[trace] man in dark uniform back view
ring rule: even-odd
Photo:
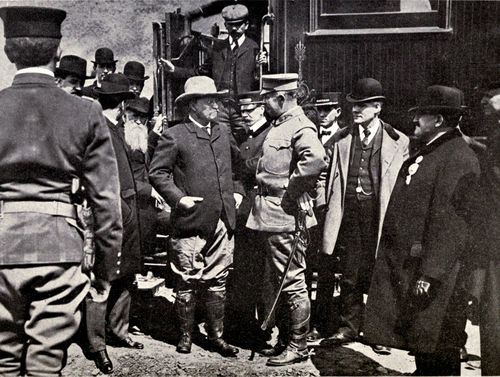
[[[55,85],[54,74],[61,34],[59,29],[67,13],[59,9],[28,7],[0,7],[0,16],[4,23],[7,56],[17,69],[12,86],[0,92],[2,134],[0,143],[0,376],[22,375],[39,376],[59,375],[64,367],[69,341],[77,331],[81,318],[80,305],[88,291],[89,283],[81,268],[83,240],[77,221],[76,210],[71,201],[72,180],[79,179],[84,186],[95,217],[96,266],[94,272],[97,277],[106,279],[106,266],[114,263],[110,258],[111,251],[121,244],[122,232],[117,165],[109,133],[99,104],[70,94]]]

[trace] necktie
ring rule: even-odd
[[[369,136],[371,133],[372,132],[368,129],[364,129],[363,132],[365,136],[364,137],[362,141],[363,145],[366,146],[369,144],[369,139],[368,141]]]
[[[211,127],[212,126],[208,125],[201,128],[204,129],[210,136],[211,134]]]
[[[325,130],[322,130],[320,134],[320,137],[327,136],[331,135],[331,131],[327,130],[329,131]]]
[[[236,52],[237,48],[238,50],[239,45],[237,40],[234,40],[232,45],[232,49],[233,53]]]

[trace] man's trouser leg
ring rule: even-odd
[[[76,334],[81,318],[81,304],[87,293],[89,283],[87,277],[83,274],[79,265],[68,264],[29,267],[0,268],[0,376],[17,375],[24,371],[28,376],[59,375],[65,365],[67,351],[71,338]],[[23,351],[26,353],[23,361]]]
[[[95,287],[91,285],[88,295],[85,300],[84,310],[86,327],[85,330],[88,342],[89,352],[94,353],[106,350],[106,317],[108,300],[111,288],[110,282],[105,282],[103,285],[103,290],[99,290]]]
[[[106,323],[108,331],[115,337],[120,340],[125,339],[129,337],[129,320],[131,301],[131,291],[133,288],[134,276],[129,276],[112,282],[107,307],[107,318]]]
[[[288,318],[289,322],[288,335],[288,344],[286,349],[279,355],[268,360],[268,365],[276,366],[289,364],[306,360],[308,356],[306,337],[309,330],[310,310],[310,305],[305,278],[306,265],[305,248],[299,243],[291,265],[286,277],[285,283],[282,294],[282,300],[286,300],[288,304]],[[291,254],[294,240],[294,233],[266,233],[266,262],[269,266],[268,271],[273,275],[268,278],[272,279],[274,288],[273,297],[278,292],[280,280],[284,273],[287,262]]]

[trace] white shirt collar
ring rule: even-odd
[[[428,145],[429,145],[435,141],[440,137],[446,133],[448,131],[442,131],[440,132],[433,137],[430,141],[425,144]]]
[[[211,125],[210,121],[206,126],[204,126],[198,122],[190,115],[187,117],[197,126],[203,129],[206,129],[210,134]]]
[[[376,134],[380,126],[380,121],[377,117],[377,119],[371,123],[368,127],[368,130],[370,130],[370,133],[368,137],[367,144],[368,144],[372,141]],[[362,141],[364,138],[364,128],[360,125],[358,125],[359,129],[359,134]]]
[[[261,118],[251,126],[249,128],[252,133],[254,133],[264,125],[267,121],[265,117],[263,117]]]
[[[246,37],[244,33],[243,35],[238,38],[237,43],[238,41],[238,46],[241,47]],[[229,38],[229,42],[232,49],[234,42],[234,41],[232,37],[230,35]]]
[[[319,131],[322,144],[325,144],[339,129],[340,128],[337,121],[335,121],[331,126],[327,128],[320,126]],[[330,134],[321,136],[321,133],[324,131],[330,132]]]
[[[48,69],[39,67],[29,67],[27,68],[19,69],[16,73],[15,75],[23,74],[27,74],[32,73],[48,75],[54,78],[55,77],[54,72]]]

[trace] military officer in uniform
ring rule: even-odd
[[[257,194],[247,222],[247,227],[258,232],[264,246],[266,279],[273,284],[273,294],[277,294],[279,281],[291,252],[299,207],[312,213],[311,199],[308,192],[314,188],[318,177],[326,165],[326,154],[317,136],[316,127],[305,115],[296,98],[298,74],[286,74],[264,75],[261,94],[265,104],[266,113],[273,122],[264,142],[262,155],[257,164],[256,176],[258,187]],[[268,365],[275,366],[285,365],[306,360],[308,356],[306,338],[309,328],[310,305],[305,278],[305,248],[300,244],[286,279],[281,303],[286,306],[283,315],[279,315],[280,339],[277,345],[266,354],[272,356],[268,361]],[[314,225],[315,221],[314,217],[308,217],[308,225]],[[288,316],[288,324],[283,320]]]
[[[368,291],[382,226],[389,199],[400,168],[408,156],[409,138],[380,119],[380,114],[385,98],[381,84],[371,77],[358,80],[352,92],[346,98],[352,105],[353,125],[341,130],[334,146],[326,180],[326,195],[318,198],[318,206],[323,205],[322,201],[326,198],[326,208],[322,247],[322,252],[331,256],[335,250],[339,254],[342,277],[340,284],[340,305],[341,325],[339,330],[329,339],[336,343],[348,343],[357,339],[362,323],[364,308],[363,297]],[[391,350],[375,347],[374,351],[387,354]]]
[[[107,268],[114,263],[113,250],[121,244],[122,232],[117,165],[110,136],[99,104],[67,93],[56,86],[54,75],[61,36],[60,27],[67,13],[59,9],[28,7],[6,7],[0,9],[0,16],[3,20],[6,40],[5,53],[17,69],[12,86],[0,92],[2,135],[0,139],[0,300],[0,376],[28,375],[33,376],[60,375],[66,361],[67,348],[82,319],[80,308],[89,287],[87,275],[82,274],[83,240],[76,216],[76,209],[70,199],[73,179],[79,179],[85,188],[88,200],[94,210],[96,258],[95,276],[104,280],[109,278]]]

